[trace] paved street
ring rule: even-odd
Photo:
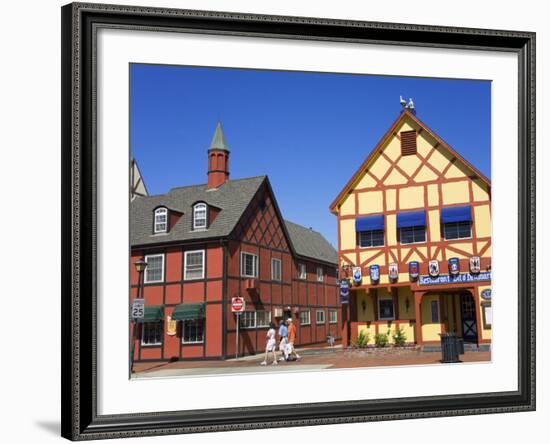
[[[263,355],[249,356],[237,360],[233,359],[222,361],[199,361],[163,363],[138,363],[134,364],[135,378],[188,376],[257,373],[300,371],[369,367],[404,365],[441,365],[441,352],[428,352],[412,351],[396,354],[377,354],[361,352],[343,352],[340,347],[332,350],[322,349],[313,349],[299,350],[301,357],[300,361],[288,362],[279,362],[277,366],[269,364],[265,366],[259,365],[263,360]],[[490,352],[470,351],[460,356],[462,363],[491,361]]]

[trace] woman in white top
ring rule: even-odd
[[[273,360],[272,365],[276,365],[279,363],[277,362],[276,349],[275,326],[271,321],[269,330],[267,331],[266,340],[266,344],[264,361],[260,365],[267,365],[268,354],[271,352],[273,356]]]

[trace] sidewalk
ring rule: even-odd
[[[298,361],[288,362],[282,361],[275,365],[260,366],[264,356],[263,354],[230,359],[222,361],[179,361],[168,363],[137,363],[133,366],[135,371],[134,378],[187,376],[225,374],[260,373],[335,369],[388,366],[428,365],[459,365],[457,364],[441,364],[441,353],[415,351],[403,354],[366,354],[343,351],[341,346],[332,348],[326,347],[311,349],[304,348],[296,350],[301,357]],[[485,351],[469,351],[459,357],[462,362],[490,362],[492,353]]]

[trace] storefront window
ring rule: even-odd
[[[145,346],[161,345],[162,341],[163,329],[163,325],[161,321],[157,322],[152,322],[144,323],[140,326],[142,327],[141,344]]]
[[[379,310],[379,319],[382,320],[390,320],[394,319],[394,312],[393,299],[380,299],[378,300]]]
[[[204,340],[204,319],[198,320],[189,320],[183,321],[182,336],[182,343],[202,343]]]

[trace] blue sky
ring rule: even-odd
[[[150,194],[163,194],[173,187],[206,183],[207,152],[217,121],[221,121],[230,150],[230,177],[234,179],[268,174],[283,216],[287,219],[319,231],[336,247],[336,217],[329,212],[329,205],[400,113],[399,96],[412,97],[416,105],[418,117],[490,179],[490,126],[491,82],[482,81],[253,70],[132,64],[130,68],[131,80],[131,150],[139,165]]]

